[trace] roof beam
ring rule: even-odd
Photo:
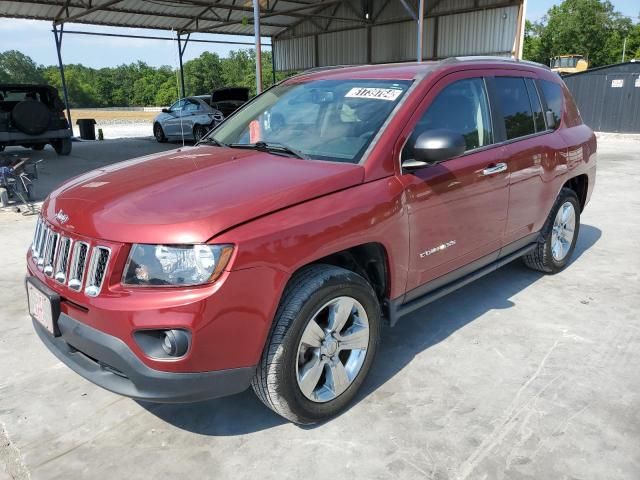
[[[121,2],[124,0],[109,0],[103,3],[87,9],[83,12],[78,13],[71,16],[67,16],[66,18],[53,21],[57,25],[67,22],[70,22],[88,14],[95,12],[95,11],[104,10],[113,5]]]
[[[343,1],[344,0],[328,0],[303,7],[296,7],[296,8],[279,11],[272,11],[260,16],[262,25],[267,25],[261,19],[277,16],[295,16],[294,13],[298,15],[301,11],[320,7],[318,10],[320,11],[327,7]],[[201,31],[205,32],[212,32],[220,28],[237,24],[242,22],[242,20],[233,20],[228,22],[224,22],[218,25],[215,25],[204,30]],[[316,14],[312,13],[302,14],[302,19],[303,21],[312,17],[319,18]],[[285,25],[280,25],[284,28],[288,27]],[[353,21],[353,18],[348,20]]]

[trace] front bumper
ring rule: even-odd
[[[34,327],[41,340],[63,363],[88,380],[110,391],[139,400],[164,403],[183,403],[194,402],[238,393],[248,388],[255,371],[255,367],[247,367],[215,371],[192,373],[176,373],[155,370],[143,364],[123,341],[75,320],[64,313],[60,313],[57,323],[61,336],[55,337],[33,319]]]

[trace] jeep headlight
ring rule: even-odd
[[[161,245],[133,244],[123,276],[122,284],[133,286],[187,286],[200,285],[213,282],[220,276],[230,259],[233,251],[233,245],[206,245],[202,244],[190,245]]]

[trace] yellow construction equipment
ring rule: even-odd
[[[550,66],[553,71],[561,74],[565,74],[581,72],[587,70],[589,66],[588,60],[585,59],[583,55],[573,54],[569,55],[562,55],[554,57],[553,58]]]

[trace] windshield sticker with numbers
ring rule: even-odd
[[[390,88],[359,87],[354,87],[344,96],[347,98],[377,99],[379,100],[394,101],[402,94],[402,90]]]

